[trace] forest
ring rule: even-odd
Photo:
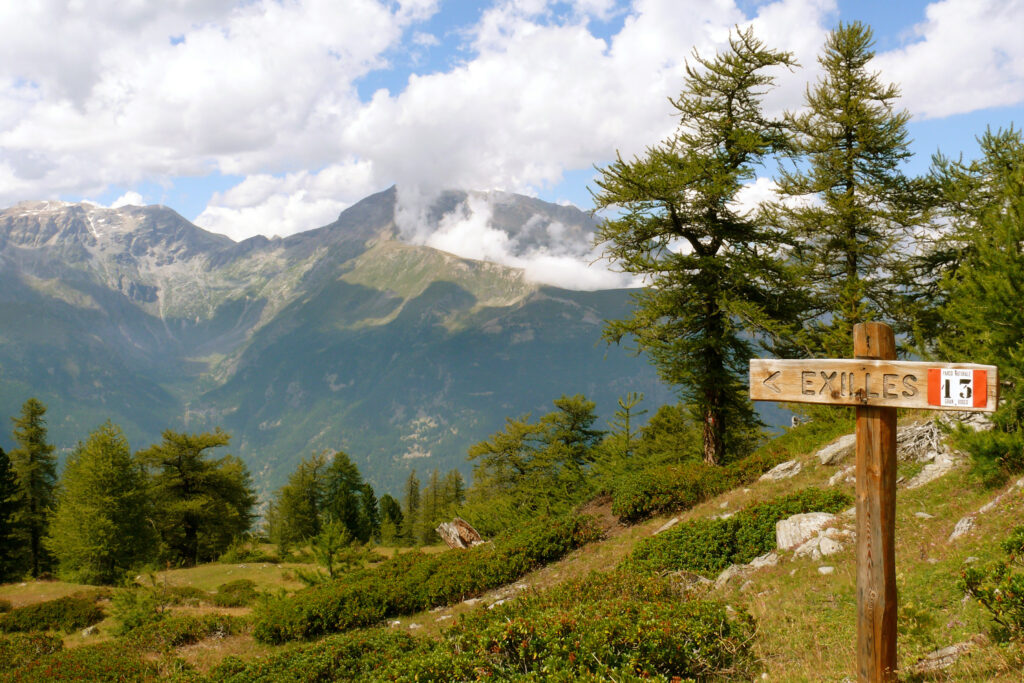
[[[749,30],[736,30],[721,54],[694,57],[674,106],[679,122],[675,135],[601,169],[592,196],[601,221],[596,241],[614,266],[644,279],[628,318],[605,322],[604,340],[643,353],[678,393],[679,403],[654,407],[634,392],[620,398],[615,414],[602,418],[584,395],[554,397],[547,414],[513,416],[466,453],[473,472],[468,485],[458,471],[411,474],[398,495],[374,492],[344,451],[310,453],[269,501],[259,527],[250,476],[239,458],[211,453],[230,445],[228,433],[164,433],[162,442],[133,452],[116,424],[102,424],[74,449],[61,473],[46,435],[46,406],[29,398],[13,421],[14,450],[0,454],[0,583],[52,576],[68,582],[110,587],[77,594],[46,613],[45,602],[8,611],[0,622],[0,677],[219,680],[750,680],[771,666],[771,636],[755,606],[679,588],[682,575],[714,576],[733,565],[745,565],[775,549],[775,522],[806,512],[839,514],[854,502],[842,487],[774,488],[729,516],[686,517],[664,532],[637,540],[615,563],[510,601],[460,612],[449,629],[424,638],[385,624],[471,601],[610,538],[610,527],[587,510],[605,506],[619,531],[752,490],[772,468],[852,430],[852,411],[831,407],[806,407],[792,428],[775,435],[759,420],[747,393],[747,363],[752,357],[850,358],[854,324],[878,320],[894,327],[902,357],[998,365],[1002,399],[988,431],[947,424],[942,435],[969,457],[964,487],[991,494],[1024,473],[1024,142],[1018,129],[980,131],[978,159],[935,157],[926,176],[907,177],[909,112],[898,109],[899,88],[872,71],[872,30],[856,22],[836,27],[820,52],[821,78],[807,88],[802,109],[773,117],[762,106],[778,70],[799,68],[790,54],[769,48]],[[972,617],[1002,649],[977,680],[1011,680],[1024,664],[1024,518],[1017,502],[991,545],[991,564],[949,569],[933,592],[974,598]],[[190,596],[141,576],[213,563],[299,563],[294,589],[256,591],[251,582]],[[212,636],[242,634],[261,649],[198,670],[180,659],[174,648]],[[913,607],[901,617],[901,648],[922,655],[934,644],[943,606]],[[457,516],[471,523],[489,542],[470,549],[439,552],[436,526]],[[60,635],[105,619],[102,605],[115,616],[115,632],[105,642],[64,647]],[[743,188],[767,169],[777,181],[774,197],[753,207],[741,202]],[[171,607],[189,600],[245,605],[246,614],[179,614]]]

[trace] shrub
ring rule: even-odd
[[[131,631],[124,636],[124,643],[139,651],[158,651],[165,652],[181,646],[191,644],[212,636],[226,636],[241,631],[240,624],[245,622],[233,616],[216,614],[194,615],[183,614],[167,616],[158,621],[145,624]]]
[[[97,623],[104,618],[104,614],[91,598],[70,596],[14,609],[0,617],[0,632],[16,632],[57,630],[69,633],[78,629]]]
[[[251,681],[339,681],[368,680],[373,672],[392,661],[398,660],[418,646],[417,642],[406,633],[378,630],[366,630],[330,636],[312,644],[304,644],[289,651],[247,663],[237,658],[227,658],[208,673],[207,680],[216,683],[247,683]]]
[[[1018,567],[1024,566],[1024,525],[1015,528],[1001,546],[1008,556],[1008,561],[995,562],[986,567],[967,567],[962,570],[959,585],[966,594],[977,599],[990,614],[995,624],[993,631],[994,638],[1003,642],[1011,640],[1024,641],[1024,572],[1018,571]]]
[[[775,523],[792,515],[815,511],[838,512],[850,506],[853,497],[841,491],[809,488],[802,491],[750,507],[726,519],[699,519],[683,523],[657,536],[647,539],[638,545],[627,560],[627,565],[644,571],[685,570],[700,572],[718,572],[732,564],[743,564],[775,548]]]
[[[354,571],[336,581],[320,584],[303,590],[293,596],[265,600],[257,606],[254,635],[259,641],[278,643],[373,625],[390,615],[405,614],[467,598],[512,581],[535,568],[560,558],[575,548],[599,537],[600,533],[592,519],[584,516],[572,516],[558,520],[541,519],[516,533],[464,551],[455,551],[433,555],[406,553],[382,563],[376,568]]]
[[[11,683],[27,683],[31,682],[48,683],[55,681],[139,681],[154,678],[158,672],[155,664],[144,659],[140,653],[126,648],[120,642],[109,642],[58,651],[31,661],[8,673],[5,679]]]
[[[41,657],[62,650],[62,640],[59,636],[40,633],[13,633],[0,635],[0,673],[9,672]]]
[[[222,607],[241,607],[248,606],[254,602],[258,594],[255,587],[255,583],[248,579],[240,579],[219,585],[217,591],[212,597],[212,601],[214,605]]]
[[[0,615],[11,611],[13,607],[11,601],[4,599],[0,599]]]
[[[157,621],[162,617],[165,606],[167,602],[156,590],[149,588],[127,588],[114,594],[112,601],[112,615],[119,621],[118,634],[125,634],[141,626]]]

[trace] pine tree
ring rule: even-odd
[[[379,504],[381,523],[381,528],[380,532],[381,542],[386,545],[397,545],[401,539],[401,533],[403,526],[403,516],[400,503],[395,498],[388,494],[384,494],[380,499]]]
[[[361,488],[359,501],[360,507],[361,532],[360,539],[364,543],[372,539],[380,540],[381,525],[379,504],[372,486],[368,483],[364,483]]]
[[[357,467],[346,453],[339,451],[333,455],[326,474],[325,507],[326,514],[344,525],[351,537],[366,540],[361,518],[360,499],[363,483],[362,477]]]
[[[47,442],[47,433],[45,417],[46,407],[34,397],[23,403],[21,415],[11,419],[14,423],[13,437],[17,446],[9,455],[18,484],[16,523],[27,542],[31,575],[36,578],[48,567],[49,559],[42,542],[47,530],[48,519],[53,507],[56,482],[56,460],[53,446]]]
[[[271,539],[279,546],[282,552],[286,552],[289,547],[306,542],[320,533],[322,517],[325,508],[327,459],[326,453],[320,453],[303,460],[289,478],[287,484],[279,490],[274,504],[273,525],[270,530]]]
[[[906,178],[899,168],[911,155],[906,127],[910,114],[893,109],[900,90],[893,84],[885,84],[868,68],[873,55],[871,29],[860,23],[841,24],[829,36],[819,61],[825,73],[815,86],[807,88],[805,109],[786,118],[793,132],[794,166],[780,169],[778,189],[781,199],[767,211],[772,220],[789,231],[798,246],[793,253],[801,268],[801,280],[811,303],[807,310],[808,324],[798,344],[807,355],[844,358],[852,355],[852,327],[857,323],[880,318],[898,326],[899,283],[903,281],[906,246],[910,228],[924,221],[919,199],[920,183]]]
[[[456,508],[464,503],[466,497],[465,482],[463,477],[458,470],[452,469],[445,475],[443,483],[444,497],[444,506],[447,513],[453,513]]]
[[[57,562],[59,574],[70,581],[95,584],[111,583],[121,578],[125,572],[151,559],[156,549],[156,536],[149,520],[152,510],[144,471],[139,462],[132,457],[127,441],[119,428],[107,422],[80,444],[68,459],[60,483],[56,506],[45,543]]]
[[[228,454],[216,460],[209,460],[207,450],[228,445],[230,436],[218,429],[211,433],[187,434],[166,430],[163,434],[164,441],[136,454],[148,469],[151,477],[151,494],[155,507],[154,519],[169,561],[191,566],[218,558],[228,547],[231,542],[249,529],[253,520],[252,510],[256,501],[248,471],[240,459]]]
[[[0,448],[0,583],[4,583],[12,580],[17,577],[22,568],[21,563],[25,549],[23,541],[18,536],[15,524],[15,518],[18,508],[17,496],[18,492],[17,480],[9,458],[2,448]]]
[[[419,526],[417,534],[419,543],[426,545],[434,544],[440,540],[435,530],[437,526],[442,520],[444,512],[443,487],[439,471],[436,467],[431,473],[426,485],[421,492],[420,499]]]
[[[635,392],[628,392],[626,396],[618,398],[618,407],[610,423],[611,431],[609,438],[616,457],[624,461],[631,459],[634,454],[639,428],[637,424],[638,419],[648,412],[644,410],[637,410],[637,406],[643,401],[644,397],[643,393]]]
[[[774,78],[763,71],[794,64],[790,54],[767,49],[749,30],[730,36],[730,50],[711,59],[696,57],[697,66],[688,65],[685,90],[672,103],[681,118],[676,134],[630,162],[620,158],[602,170],[595,199],[596,209],[614,209],[619,213],[601,224],[597,238],[611,262],[625,272],[644,277],[647,287],[633,294],[633,317],[608,323],[604,338],[617,343],[630,336],[650,357],[664,380],[677,386],[703,426],[703,457],[707,463],[720,463],[730,447],[730,430],[758,422],[747,394],[748,359],[756,355],[750,333],[781,335],[803,305],[795,295],[794,279],[779,255],[785,236],[758,223],[754,216],[738,207],[735,201],[743,185],[754,178],[755,167],[786,144],[783,126],[762,113],[761,97]]]
[[[404,487],[403,510],[403,522],[401,532],[402,539],[409,545],[414,545],[417,541],[417,531],[419,527],[420,501],[420,483],[416,475],[416,470],[411,470]]]

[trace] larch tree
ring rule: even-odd
[[[270,530],[271,539],[277,543],[282,552],[286,552],[292,546],[306,542],[320,533],[325,505],[326,489],[326,473],[328,466],[327,454],[317,453],[301,461],[289,478],[287,483],[278,491],[274,505],[273,524]]]
[[[338,451],[331,457],[326,474],[325,487],[325,502],[324,511],[327,518],[337,520],[347,529],[350,537],[364,541],[369,538],[369,533],[363,528],[365,523],[361,511],[360,499],[362,494],[363,479],[357,467],[346,452]]]
[[[207,451],[229,445],[230,436],[218,429],[211,433],[188,434],[165,430],[162,442],[138,453],[137,457],[147,468],[150,475],[150,491],[156,510],[154,517],[167,560],[189,566],[216,559],[228,548],[232,541],[250,528],[254,517],[253,510],[256,500],[248,470],[240,459],[229,454],[212,460]]]
[[[748,359],[756,355],[751,334],[778,338],[803,306],[796,295],[795,279],[784,261],[785,234],[760,222],[754,212],[743,209],[736,201],[742,187],[755,178],[756,168],[787,145],[783,124],[768,117],[762,110],[762,96],[773,83],[772,70],[793,66],[791,54],[768,49],[748,30],[730,36],[729,49],[711,59],[695,56],[696,64],[688,64],[684,90],[672,103],[680,120],[676,133],[628,162],[621,157],[601,170],[594,199],[597,211],[609,210],[609,218],[600,225],[596,240],[614,267],[643,278],[646,288],[634,292],[631,318],[609,322],[604,330],[605,339],[617,343],[629,337],[653,360],[664,380],[679,387],[680,394],[702,425],[703,457],[707,463],[721,463],[726,452],[740,450],[741,444],[729,439],[759,421],[747,396],[746,379]]]
[[[404,487],[401,536],[404,542],[410,545],[415,545],[417,541],[417,532],[421,508],[420,493],[420,482],[414,469],[409,474]]]
[[[777,178],[779,199],[766,210],[768,219],[789,232],[794,243],[793,260],[800,266],[800,282],[810,304],[804,313],[806,324],[791,352],[820,357],[852,357],[852,326],[872,319],[897,324],[913,229],[925,222],[922,182],[907,178],[900,169],[911,155],[906,125],[911,115],[894,107],[900,92],[895,85],[883,83],[869,65],[874,55],[871,29],[860,22],[841,24],[829,34],[819,61],[824,73],[815,85],[807,87],[804,109],[786,116],[792,135],[792,164],[783,165]]]
[[[152,559],[156,546],[157,537],[150,520],[153,510],[148,493],[145,473],[140,463],[132,457],[128,443],[120,429],[108,421],[91,434],[69,457],[60,481],[55,509],[45,544],[57,562],[59,574],[70,581],[93,584],[112,583],[123,577],[124,573]]]
[[[0,583],[11,581],[18,576],[24,551],[24,544],[16,532],[15,517],[18,507],[17,495],[18,491],[17,480],[9,458],[2,448],[0,448]]]
[[[47,407],[35,398],[30,398],[23,404],[21,414],[12,419],[14,425],[13,436],[16,446],[9,455],[18,486],[15,520],[19,532],[25,538],[29,556],[29,568],[32,576],[37,577],[47,568],[49,560],[43,544],[53,506],[57,476],[54,446],[48,443],[45,415]]]

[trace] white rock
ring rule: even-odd
[[[777,548],[783,550],[791,550],[798,547],[818,534],[819,531],[836,522],[836,517],[832,514],[820,512],[813,512],[795,515],[787,519],[781,520],[776,523],[776,536]]]
[[[507,598],[503,598],[496,601],[487,606],[489,610],[501,605],[507,602]]]
[[[393,628],[397,627],[401,625],[401,621],[396,620],[389,622],[389,627]]]
[[[715,587],[720,589],[726,585],[730,581],[735,578],[745,576],[753,570],[747,565],[743,565],[733,564],[720,573],[715,582]]]
[[[451,615],[443,615],[434,620],[437,622],[445,621],[446,620],[451,619],[454,617]]]
[[[954,451],[934,452],[934,459],[930,462],[916,475],[906,484],[905,489],[915,489],[925,485],[943,476],[958,466],[963,460],[963,456]]]
[[[422,625],[421,625],[417,623],[412,623],[408,625],[409,630],[414,630],[422,628]]]
[[[953,531],[947,540],[951,542],[971,531],[976,525],[976,523],[973,516],[967,516],[958,521]]]
[[[680,522],[680,517],[675,517],[669,520],[655,531],[654,531],[652,535],[657,535],[672,528]]]
[[[464,601],[463,602],[464,605],[471,606],[475,605],[481,602],[481,598],[471,598]]]
[[[856,441],[856,434],[849,434],[840,437],[836,440],[819,450],[816,455],[822,465],[836,465],[853,453]]]
[[[773,551],[755,558],[750,562],[748,566],[755,569],[772,566],[776,566],[778,564],[779,558],[777,553]]]
[[[975,556],[969,556],[963,561],[965,564],[969,564],[977,562],[981,558],[979,558]]]
[[[935,516],[930,514],[926,512],[920,511],[915,513],[915,516],[918,518],[927,520],[928,519],[933,519]]]
[[[81,631],[81,636],[84,638],[93,636],[98,633],[98,628],[96,625],[92,625],[87,627]]]
[[[761,476],[759,480],[780,480],[794,476],[800,472],[803,464],[796,460],[791,460],[782,463],[776,466]]]
[[[856,517],[856,507],[851,507],[839,514],[844,516],[851,517]]]
[[[822,536],[819,545],[819,551],[822,556],[829,556],[837,553],[843,550],[843,545],[827,536]]]
[[[849,466],[838,471],[832,475],[828,481],[828,486],[833,486],[845,482],[854,482],[854,474],[855,466]]]
[[[829,575],[835,572],[835,567],[831,566],[822,566],[818,568],[819,574],[825,575]]]
[[[729,504],[729,502],[728,501],[724,501],[719,505],[720,509],[724,509],[728,508]]]

